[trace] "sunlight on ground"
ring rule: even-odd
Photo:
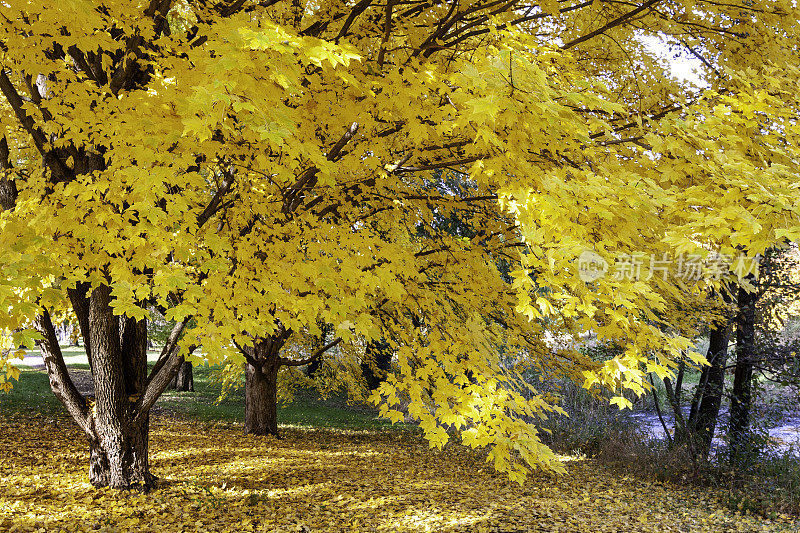
[[[0,418],[0,530],[5,531],[311,531],[567,531],[797,531],[793,523],[742,517],[722,508],[709,493],[618,477],[579,457],[566,458],[567,476],[534,475],[522,488],[489,470],[478,453],[456,446],[446,446],[444,451],[431,450],[415,437],[397,431],[367,432],[284,430],[284,440],[243,436],[240,429],[159,418],[153,424],[151,451],[153,472],[161,478],[159,487],[148,495],[93,489],[86,480],[87,449],[67,420]]]

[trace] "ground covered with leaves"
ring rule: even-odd
[[[68,420],[17,415],[0,419],[0,530],[5,531],[423,531],[616,531],[798,531],[798,524],[786,518],[772,520],[742,515],[723,508],[714,492],[643,481],[616,475],[589,460],[569,460],[567,476],[533,475],[522,487],[493,472],[478,453],[453,444],[442,450],[431,450],[410,431],[379,430],[285,429],[283,440],[245,436],[237,425],[204,423],[163,417],[153,420],[151,451],[152,471],[161,478],[157,490],[144,494],[95,489],[87,482],[88,449]]]

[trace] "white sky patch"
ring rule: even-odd
[[[670,50],[666,40],[664,37],[650,35],[640,35],[639,39],[644,45],[647,51],[659,58],[669,66],[672,76],[682,81],[688,82],[699,88],[706,88],[709,86],[696,74],[703,69],[702,62],[685,50],[676,51],[675,49]]]

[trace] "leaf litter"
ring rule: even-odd
[[[202,423],[164,417],[156,418],[151,427],[151,470],[160,477],[158,487],[147,494],[93,488],[87,481],[88,448],[69,421],[41,418],[0,418],[0,531],[92,531],[261,532],[416,531],[513,532],[532,531],[595,532],[798,531],[798,524],[785,516],[772,520],[737,513],[723,507],[716,492],[630,478],[605,469],[589,459],[565,457],[566,475],[534,474],[521,486],[491,469],[480,453],[451,443],[442,450],[429,449],[419,436],[407,431],[330,430],[283,428],[284,439],[245,436],[237,425]]]

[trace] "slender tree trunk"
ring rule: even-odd
[[[697,439],[704,457],[708,456],[713,438],[720,410],[724,386],[725,368],[728,357],[728,344],[731,331],[730,321],[713,327],[710,333],[710,342],[707,355],[710,366],[705,367],[701,379],[702,395],[697,404],[696,412],[690,418],[691,430],[697,435]]]
[[[691,445],[691,437],[688,426],[681,407],[679,393],[676,393],[676,388],[670,379],[665,377],[663,381],[667,398],[672,409],[675,422],[674,434],[674,440],[678,442],[687,442]]]
[[[277,418],[277,378],[279,366],[267,364],[260,368],[247,361],[246,367],[245,402],[245,426],[244,430],[246,434],[279,436]]]
[[[182,392],[194,392],[193,381],[193,367],[192,363],[188,361],[184,361],[181,365],[175,377],[170,384],[170,388]]]
[[[738,311],[736,319],[736,360],[731,401],[729,434],[732,457],[735,457],[743,451],[750,428],[751,388],[755,347],[755,315],[757,299],[757,294],[748,292],[740,287],[738,294]]]

